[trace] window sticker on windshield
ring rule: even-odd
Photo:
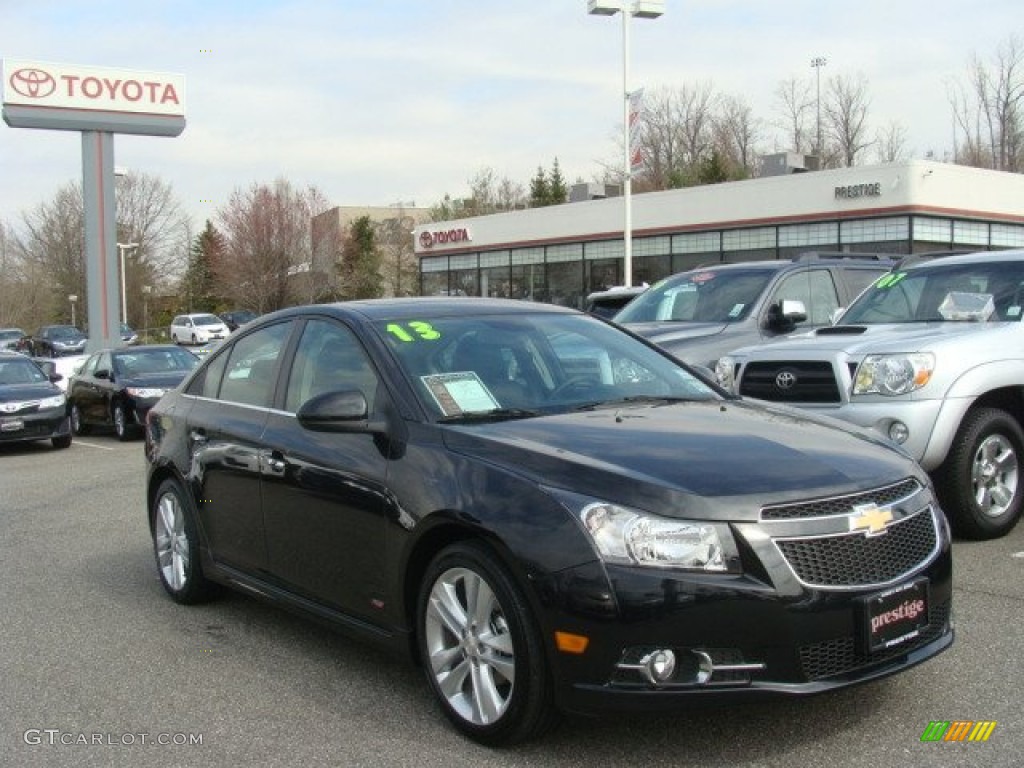
[[[440,408],[444,416],[454,416],[474,412],[486,412],[499,408],[499,404],[474,371],[427,375],[420,378]]]
[[[1012,318],[1019,317],[1021,313],[1021,307],[1016,305],[1007,308],[1006,313],[1006,318]]]
[[[739,316],[743,312],[745,305],[744,303],[736,303],[733,307],[728,314],[728,318],[734,318]]]
[[[698,273],[694,275],[690,278],[690,282],[697,284],[703,283],[711,280],[715,278],[715,274],[712,272],[706,272],[704,273]]]

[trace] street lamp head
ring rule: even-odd
[[[811,66],[817,68],[823,66],[827,64],[827,59],[824,57],[816,57],[811,60]]]

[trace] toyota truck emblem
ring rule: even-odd
[[[777,389],[789,391],[796,385],[798,379],[795,373],[789,370],[785,370],[778,373],[775,378],[775,385]]]

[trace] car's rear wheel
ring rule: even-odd
[[[973,539],[990,539],[1006,535],[1019,521],[1024,503],[1024,433],[1016,421],[1004,410],[993,408],[979,408],[969,412],[957,432],[950,453],[934,475],[940,501],[956,532],[963,537]]]
[[[478,742],[493,746],[515,743],[540,735],[556,721],[551,680],[538,627],[527,602],[508,571],[490,548],[480,542],[459,542],[439,551],[425,573],[418,601],[418,644],[427,679],[447,718],[463,733]]]
[[[176,334],[172,334],[172,342],[175,344],[180,344],[180,343]]]
[[[151,512],[154,549],[159,577],[164,588],[175,601],[182,604],[194,604],[208,599],[215,593],[215,585],[204,576],[199,559],[199,544],[195,518],[187,496],[177,480],[169,479],[162,482],[155,496]]]
[[[84,422],[78,405],[73,403],[71,407],[71,427],[74,434],[79,435],[87,435],[91,429]]]

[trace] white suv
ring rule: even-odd
[[[212,340],[226,338],[229,334],[228,328],[220,318],[212,314],[206,313],[178,315],[173,319],[170,329],[171,340],[177,344],[202,344]]]

